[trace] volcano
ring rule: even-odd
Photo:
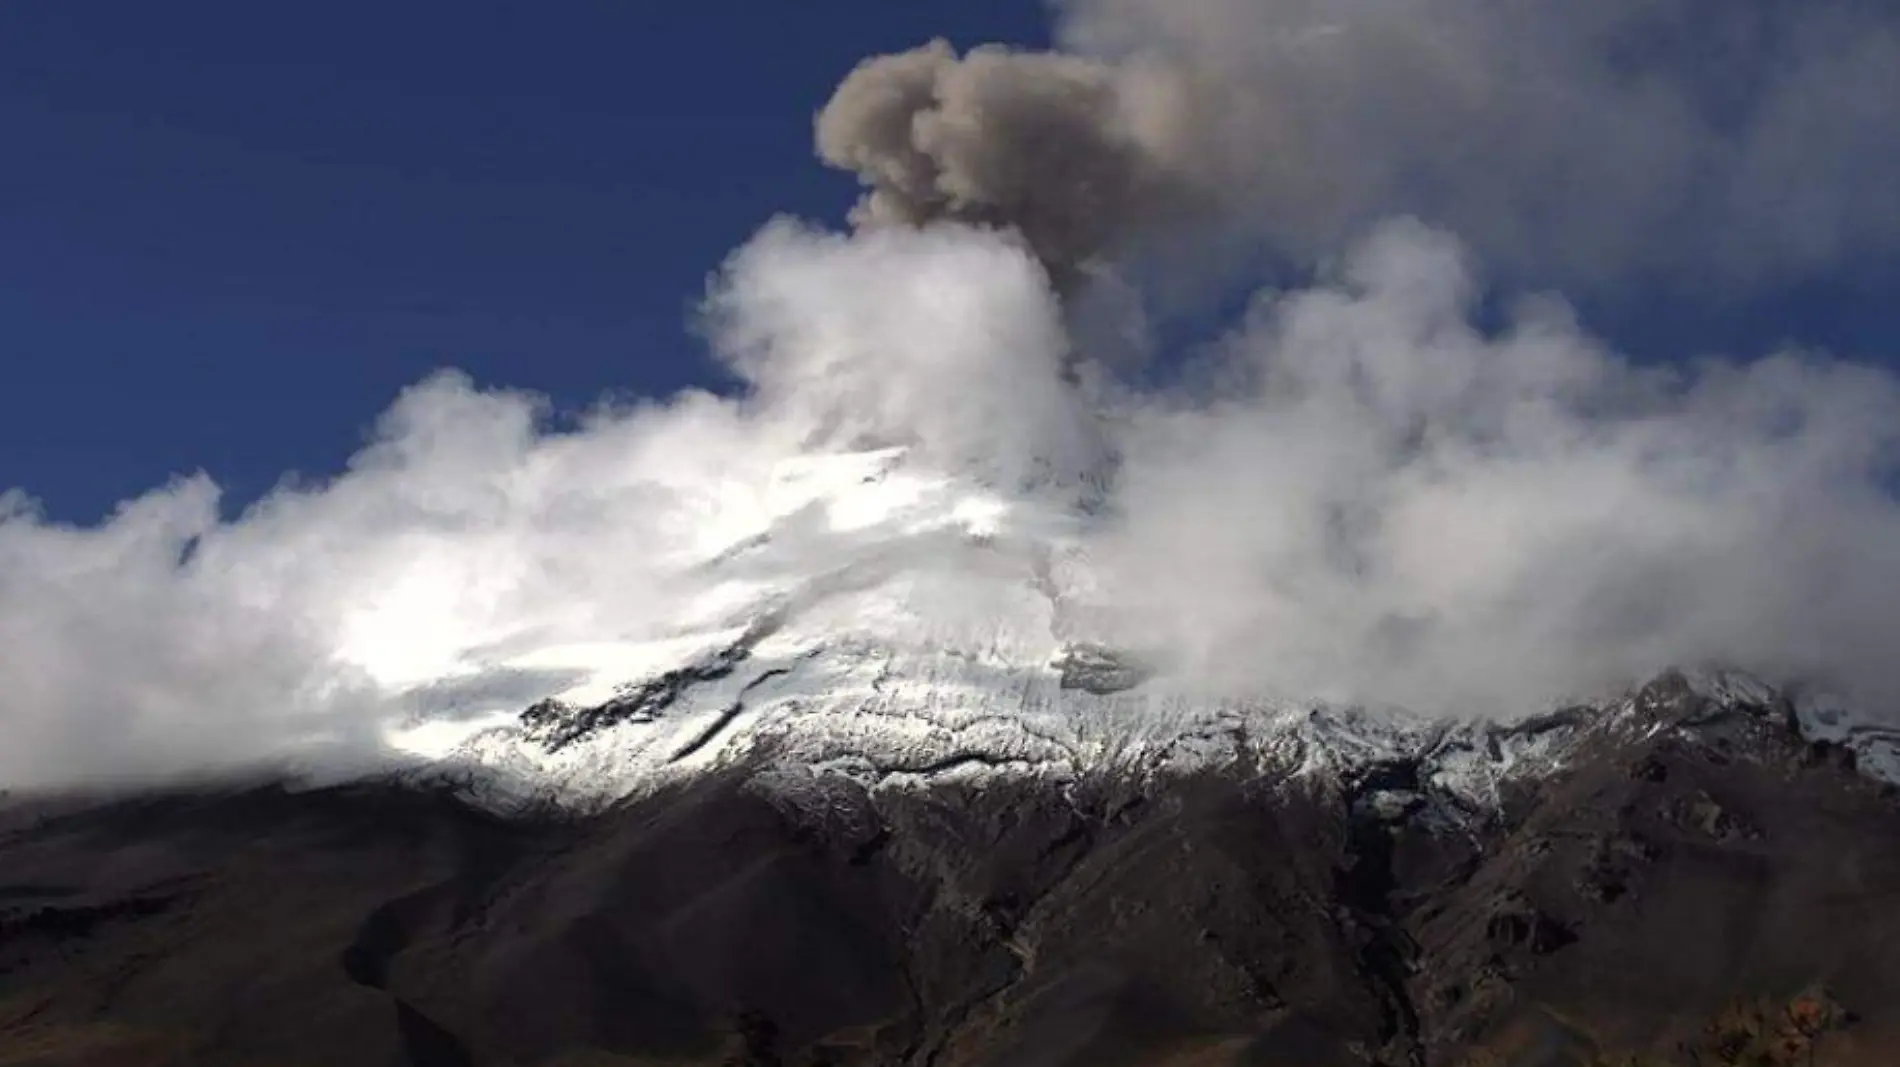
[[[503,716],[473,716],[429,758],[342,781],[254,780],[113,794],[14,796],[0,821],[0,1064],[543,1064],[1056,1067],[1107,1065],[1331,1065],[1890,1064],[1900,1049],[1899,736],[1819,689],[1772,685],[1735,670],[1679,669],[1613,693],[1486,719],[1213,692],[1137,647],[1087,638],[1086,561],[1064,557],[1060,525],[950,484],[917,480],[889,450],[788,470],[779,510],[708,558],[717,598],[665,643],[634,648],[535,650],[533,663],[564,662],[562,689]],[[816,525],[877,538],[836,570],[784,580],[773,546]],[[936,613],[935,582],[957,582],[961,614]]]

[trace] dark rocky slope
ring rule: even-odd
[[[592,817],[498,817],[467,806],[452,791],[365,785],[305,792],[266,788],[62,806],[17,803],[0,815],[0,1065],[884,1065],[983,1067],[1720,1064],[1893,1065],[1900,1048],[1900,803],[1834,750],[1804,742],[1775,707],[1709,714],[1703,698],[1666,678],[1644,693],[1643,712],[1665,729],[1605,733],[1572,752],[1560,772],[1514,785],[1494,813],[1456,811],[1403,759],[1325,778],[1241,766],[1159,784],[1116,779],[879,791],[781,770],[730,771]]]

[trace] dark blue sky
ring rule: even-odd
[[[955,39],[1041,40],[1046,19],[1034,0],[887,0],[510,3],[488,0],[258,4],[251,0],[91,0],[0,5],[0,488],[24,486],[56,517],[87,522],[175,472],[208,469],[239,499],[262,493],[288,468],[323,473],[337,469],[396,391],[439,365],[459,365],[484,382],[532,387],[578,405],[607,388],[658,393],[714,376],[684,329],[691,304],[722,256],[777,210],[838,217],[855,193],[849,178],[822,170],[810,155],[810,116],[857,58],[947,32]]]
[[[810,116],[856,59],[943,33],[958,41],[1045,42],[1046,15],[1035,0],[885,0],[503,3],[496,0],[259,4],[252,0],[71,0],[0,4],[0,488],[25,487],[57,518],[86,522],[173,474],[208,469],[239,503],[267,490],[284,471],[333,472],[398,390],[440,365],[462,366],[482,382],[535,388],[576,406],[609,389],[654,394],[717,377],[685,330],[689,309],[722,256],[777,210],[837,218],[856,190],[811,159]],[[1720,309],[1665,302],[1601,310],[1596,323],[1639,352],[1760,345],[1795,335],[1870,354],[1899,351],[1900,324],[1882,299],[1892,280],[1858,276]]]

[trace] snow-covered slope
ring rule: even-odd
[[[1548,773],[1593,739],[1696,729],[1695,716],[1794,714],[1804,735],[1852,749],[1868,772],[1900,782],[1900,734],[1856,717],[1838,699],[1816,696],[1789,701],[1743,674],[1711,672],[1675,678],[1689,698],[1657,706],[1657,685],[1504,724],[1432,720],[1390,708],[1375,712],[1281,699],[1216,695],[1148,668],[1140,656],[1092,642],[1072,622],[1089,578],[1071,526],[1079,512],[1054,493],[1002,495],[909,471],[901,449],[803,460],[780,469],[763,508],[700,565],[705,594],[684,630],[649,641],[564,651],[561,664],[582,681],[465,738],[447,757],[496,801],[536,797],[589,805],[639,793],[705,770],[755,760],[802,773],[839,774],[887,786],[1009,775],[1067,779],[1098,771],[1165,776],[1224,766],[1271,767],[1290,775],[1352,776],[1397,765],[1453,819],[1493,808],[1512,778]]]

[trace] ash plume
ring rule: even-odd
[[[824,162],[856,173],[869,190],[854,217],[861,226],[960,221],[1017,230],[1062,283],[1082,264],[1153,238],[1194,241],[1263,246],[1297,263],[1319,263],[1383,218],[1404,213],[1459,234],[1494,269],[1540,284],[1607,289],[1692,275],[1695,288],[1736,292],[1814,275],[1839,263],[1890,257],[1900,237],[1900,8],[1873,0],[1737,3],[1684,0],[1531,1],[1504,5],[1475,0],[1064,0],[1055,52],[1026,52],[988,44],[958,56],[944,41],[862,62],[817,117],[817,145]]]
[[[1078,56],[983,46],[959,57],[946,41],[937,40],[911,51],[867,59],[845,78],[815,121],[818,153],[827,164],[856,173],[869,189],[851,216],[861,228],[949,221],[1011,229],[1019,233],[1061,286],[1090,261],[1119,249],[1128,238],[1187,211],[1198,196],[1140,120],[1161,86],[1146,86],[1125,68]]]

